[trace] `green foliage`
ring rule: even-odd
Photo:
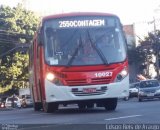
[[[147,68],[150,63],[152,63],[151,58],[150,59],[151,55],[158,56],[159,56],[160,44],[160,31],[158,30],[154,31],[156,32],[151,32],[147,34],[149,35],[145,37],[143,41],[142,39],[140,42],[140,45],[136,48],[138,49],[136,49],[139,54],[138,56],[140,60],[139,61],[141,66],[140,67],[141,71],[146,72],[146,74],[144,74],[145,76],[149,78],[151,76],[149,76]],[[154,63],[158,73],[159,70],[157,69],[160,67],[157,67],[156,63]]]
[[[6,91],[6,87],[11,88],[12,88],[12,86],[20,87],[22,85],[18,85],[23,81],[28,82],[28,67],[29,55],[27,54],[23,54],[23,55],[18,52],[16,52],[12,57],[8,56],[4,58],[5,62],[2,63],[0,67],[1,72],[0,73],[1,73],[0,78],[0,87],[5,89]]]
[[[0,29],[6,31],[6,33],[10,34],[12,38],[11,39],[18,42],[23,43],[29,43],[31,41],[34,34],[38,26],[39,21],[39,17],[36,16],[33,12],[25,10],[20,3],[19,5],[18,3],[17,7],[13,8],[1,6],[0,9]]]
[[[23,8],[21,4],[18,4],[17,7],[11,8],[7,6],[0,6],[0,55],[9,50],[15,47],[15,45],[20,44],[26,43],[28,44],[30,43],[37,28],[39,23],[39,17],[34,14],[34,13]],[[25,85],[28,81],[28,71],[29,57],[27,51],[24,55],[21,51],[17,52],[16,51],[14,52],[9,54],[3,57],[0,57],[0,93],[3,92],[7,91],[13,87],[20,87],[22,83],[22,81],[24,85],[24,81],[25,81]]]

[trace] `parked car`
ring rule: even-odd
[[[160,98],[160,85],[158,81],[159,80],[143,80],[145,81],[140,81],[138,95],[138,101],[140,101],[140,103],[143,99],[147,99]]]
[[[129,97],[137,97],[138,95],[138,90],[140,82],[135,82],[137,83],[132,83],[130,84],[129,93]]]
[[[33,106],[33,102],[31,96],[29,95],[23,95],[22,101],[21,102],[21,106],[24,108]]]
[[[13,96],[7,98],[5,102],[6,109],[7,108],[15,107],[16,109],[16,107],[21,108],[21,99],[17,96],[13,95]]]
[[[123,99],[124,101],[128,101],[129,99],[128,95],[127,97],[124,97]]]

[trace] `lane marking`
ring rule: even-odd
[[[50,113],[36,113],[34,114],[30,114],[26,116],[26,113],[25,115],[21,115],[17,117],[15,117],[8,119],[3,119],[5,118],[1,119],[0,117],[0,121],[5,121],[8,120],[6,121],[11,120],[12,121],[13,120],[26,119],[30,118],[30,116],[34,116],[31,118],[40,117],[38,116],[48,115]],[[7,116],[8,116],[8,115],[7,114]]]
[[[25,128],[25,127],[21,129],[25,130],[29,130],[39,128],[39,129],[44,128],[49,128],[53,126],[56,127],[60,126],[60,128],[63,124],[50,124],[42,125],[41,127],[41,124],[37,124],[37,126],[33,126]],[[33,125],[35,124],[30,124]],[[64,124],[64,125],[65,125],[66,124]],[[38,125],[39,125],[39,126],[38,127]]]
[[[124,116],[122,117],[110,118],[104,120],[109,120],[107,121],[112,120],[116,120],[121,119],[130,118],[142,116],[143,115],[132,115],[128,116]]]

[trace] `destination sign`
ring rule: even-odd
[[[105,26],[105,20],[103,19],[95,19],[91,20],[73,20],[59,21],[59,28],[63,28],[78,27],[96,27]]]

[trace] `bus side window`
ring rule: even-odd
[[[37,58],[39,58],[39,46],[37,46]]]
[[[34,54],[34,42],[33,42],[30,47],[29,52],[29,66],[30,68],[33,64]]]
[[[53,57],[56,56],[56,52],[57,52],[59,48],[58,49],[59,41],[59,40],[56,33],[57,33],[55,29],[54,31],[52,28],[48,27],[46,30],[46,36],[47,42],[46,40],[47,43],[46,48],[47,52],[47,56],[49,57]]]

